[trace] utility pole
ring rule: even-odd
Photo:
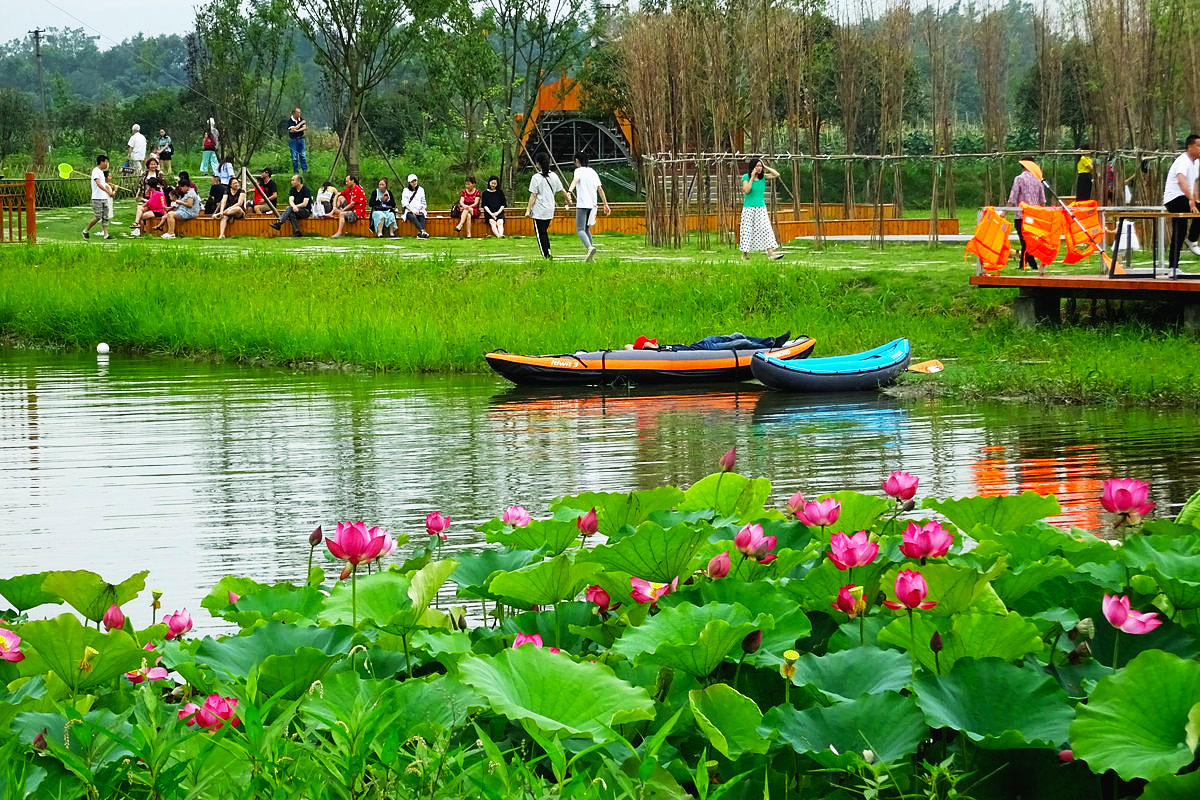
[[[40,165],[49,144],[48,138],[49,130],[48,107],[44,77],[44,73],[41,49],[42,40],[45,30],[38,28],[29,32],[33,39],[42,111],[40,129],[39,134],[35,136],[33,157],[35,164]]]

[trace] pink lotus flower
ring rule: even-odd
[[[385,540],[377,558],[383,558],[392,555],[396,550],[398,546],[396,540],[392,537],[388,531],[374,528],[370,530],[372,532],[378,529]]]
[[[597,604],[600,615],[607,615],[610,611],[620,607],[621,604],[611,605],[611,598],[608,592],[598,585],[592,585],[587,588],[585,595],[587,601]]]
[[[107,631],[111,632],[112,630],[124,628],[126,617],[117,604],[114,603],[107,609],[102,618],[102,623]]]
[[[132,671],[123,674],[132,684],[137,685],[147,681],[154,681],[167,679],[168,674],[168,670],[160,666],[148,667],[144,665],[142,668]]]
[[[1107,620],[1115,627],[1127,633],[1134,634],[1142,634],[1150,632],[1162,624],[1162,620],[1158,618],[1157,612],[1142,613],[1130,608],[1130,602],[1127,596],[1112,596],[1105,594],[1102,603],[1103,612]]]
[[[821,501],[806,501],[802,510],[797,515],[801,522],[810,527],[823,527],[834,524],[840,516],[841,503],[832,497]]]
[[[216,694],[208,695],[202,707],[190,702],[177,712],[180,720],[185,720],[188,727],[194,724],[207,731],[215,732],[228,723],[235,726],[240,723],[240,719],[234,714],[238,700],[234,698],[226,698]]]
[[[184,608],[171,614],[164,616],[163,621],[168,627],[168,631],[165,635],[165,640],[173,640],[178,638],[192,629],[193,622],[188,609]]]
[[[874,561],[879,551],[879,544],[869,541],[866,530],[858,532],[851,537],[843,533],[834,534],[831,538],[831,550],[828,557],[840,571],[856,567],[868,565]]]
[[[0,660],[12,663],[16,663],[23,660],[26,656],[20,651],[21,637],[14,632],[4,628],[0,628]]]
[[[332,556],[338,559],[347,561],[349,566],[354,567],[362,563],[371,561],[379,556],[387,542],[387,532],[376,526],[368,530],[364,522],[338,523],[335,535],[324,540]]]
[[[856,618],[866,607],[863,587],[852,584],[848,584],[840,588],[835,600],[831,605],[835,609],[843,612],[849,615],[851,619]]]
[[[902,553],[911,558],[918,559],[942,557],[946,555],[953,541],[952,535],[943,529],[938,521],[931,521],[921,526],[910,522],[903,534],[903,542],[899,548]]]
[[[1101,501],[1103,508],[1111,513],[1122,514],[1135,513],[1142,517],[1154,508],[1154,502],[1148,502],[1148,486],[1146,482],[1130,478],[1107,480],[1103,483]]]
[[[542,637],[538,634],[527,635],[519,632],[515,637],[513,647],[515,649],[526,644],[531,643],[538,648],[543,648],[543,642]]]
[[[736,446],[728,450],[719,460],[719,464],[724,472],[732,471],[736,463]]]
[[[1058,759],[1064,763],[1069,763],[1074,761],[1075,757],[1072,749],[1064,749],[1058,752]]]
[[[707,573],[710,578],[714,580],[720,579],[726,577],[729,573],[731,569],[731,560],[728,551],[723,551],[711,559],[707,566]]]
[[[641,604],[649,603],[655,606],[658,599],[677,589],[678,585],[678,576],[669,584],[649,581],[635,577],[630,578],[633,591],[629,594],[633,600]]]
[[[746,557],[755,559],[762,563],[768,563],[775,558],[767,553],[776,546],[776,536],[763,536],[763,526],[755,523],[744,526],[734,538],[735,548]]]
[[[919,572],[908,570],[901,570],[897,576],[894,587],[895,593],[899,602],[885,600],[884,605],[892,609],[906,608],[910,611],[916,609],[930,609],[938,604],[933,601],[925,601],[928,591],[928,587],[924,578]]]
[[[883,483],[883,489],[885,493],[899,501],[905,501],[913,498],[918,486],[919,478],[906,472],[898,471],[892,471]]]
[[[228,604],[233,605],[237,603],[241,596],[232,591],[228,591]]]
[[[598,530],[598,522],[596,510],[594,506],[590,511],[576,520],[578,530],[583,537],[588,537],[595,534]]]
[[[523,506],[515,505],[505,509],[501,518],[504,523],[517,527],[522,527],[526,526],[531,522],[532,518],[529,512]]]
[[[791,513],[798,518],[801,516],[806,502],[802,492],[797,492],[788,499],[786,506]]]
[[[426,528],[428,535],[438,537],[443,541],[447,541],[448,538],[445,532],[449,527],[451,520],[448,516],[444,516],[439,512],[434,511],[426,515]]]

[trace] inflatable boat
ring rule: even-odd
[[[778,390],[798,392],[841,392],[874,390],[890,385],[907,369],[911,354],[909,340],[901,338],[875,349],[848,355],[793,361],[776,358],[771,353],[757,354],[752,358],[751,366],[754,377],[767,386]]]
[[[755,355],[766,354],[779,361],[807,358],[817,341],[809,337],[797,337],[776,348],[744,350],[624,350],[579,351],[567,354],[531,356],[496,351],[485,354],[486,361],[498,374],[519,385],[577,385],[723,383],[744,381],[752,378],[751,363]]]

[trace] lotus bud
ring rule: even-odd
[[[1073,666],[1092,657],[1092,649],[1087,641],[1083,641],[1073,650],[1068,655],[1068,660]]]
[[[1072,749],[1063,749],[1058,754],[1058,759],[1064,763],[1069,763],[1074,761],[1075,759]]]
[[[864,761],[868,764],[873,764],[875,760],[875,755],[872,750],[866,749],[862,751],[862,757]]]
[[[721,467],[723,472],[728,472],[732,470],[736,463],[736,447],[733,447],[724,454],[719,460],[719,464]]]
[[[124,627],[126,619],[124,614],[116,603],[115,603],[107,609],[102,618],[102,622],[106,630],[111,632],[116,629],[120,629]]]
[[[763,636],[762,629],[753,631],[745,637],[742,643],[742,649],[747,655],[756,653],[761,647]]]
[[[915,501],[911,499],[904,501],[901,507],[904,512],[912,511],[915,507]]]
[[[731,569],[731,561],[728,551],[723,551],[711,559],[707,567],[707,573],[711,579],[715,580],[723,578],[727,576]]]
[[[318,525],[311,533],[308,539],[311,548],[317,548],[323,541],[323,533],[322,526]]]
[[[32,741],[32,745],[35,750],[41,751],[45,751],[48,747],[45,735],[48,731],[48,729],[43,727],[42,731],[37,734]]]
[[[228,604],[233,605],[237,603],[241,596],[232,591],[228,591]]]
[[[577,527],[582,537],[586,538],[595,534],[598,530],[598,522],[596,510],[594,507],[583,516],[577,518]]]
[[[935,653],[940,653],[943,649],[943,639],[940,632],[935,631],[932,635],[929,643],[931,651]]]
[[[353,565],[348,562],[342,571],[339,576],[339,580],[345,580],[350,577],[353,571]]]

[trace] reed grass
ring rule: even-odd
[[[14,340],[90,349],[103,340],[117,350],[289,365],[348,364],[375,370],[418,372],[487,372],[482,353],[495,348],[540,353],[619,346],[641,334],[678,342],[738,330],[754,335],[807,334],[818,338],[817,355],[857,351],[903,335],[913,340],[915,361],[940,358],[948,368],[937,376],[908,376],[906,391],[937,391],[964,397],[1013,397],[1060,402],[1124,402],[1195,407],[1200,397],[1200,342],[1149,312],[1118,323],[1092,318],[1053,329],[1018,329],[1008,312],[1009,291],[971,289],[959,248],[896,244],[881,252],[859,245],[793,246],[786,261],[743,260],[729,251],[648,251],[639,237],[603,236],[604,251],[594,264],[581,263],[577,240],[555,236],[556,261],[537,260],[532,239],[441,242],[432,254],[418,252],[416,241],[386,251],[370,241],[333,249],[326,240],[230,242],[143,242],[0,248],[0,332]]]

